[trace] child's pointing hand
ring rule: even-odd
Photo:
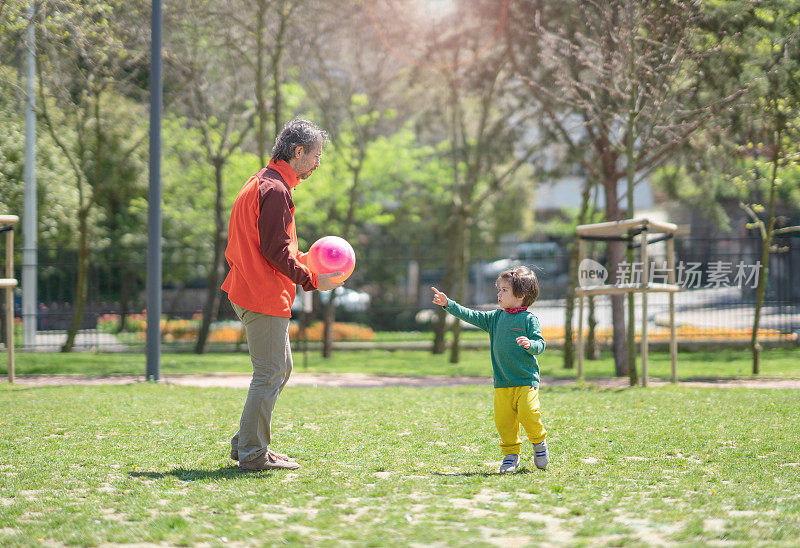
[[[447,296],[434,287],[431,288],[435,294],[432,303],[441,306],[446,306],[448,301]]]

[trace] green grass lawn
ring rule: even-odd
[[[335,351],[331,358],[323,359],[318,351],[304,353],[298,350],[294,351],[294,364],[296,372],[356,372],[390,375],[460,375],[491,376],[491,370],[488,349],[461,350],[461,358],[458,364],[449,364],[449,354],[434,355],[426,351]],[[146,369],[145,354],[75,353],[17,353],[16,374],[82,373],[91,375],[128,374],[143,375]],[[683,352],[679,354],[678,365],[679,379],[703,377],[751,377],[752,362],[749,352],[742,350],[720,350],[712,352]],[[240,353],[214,353],[199,355],[188,353],[164,353],[161,360],[162,374],[197,374],[219,372],[247,373],[251,371],[248,354]],[[800,348],[764,350],[762,354],[761,377],[800,377]],[[563,356],[560,350],[548,350],[539,358],[542,375],[561,377],[575,377],[577,371],[563,369]],[[649,354],[648,371],[650,377],[670,379],[669,353],[655,352]],[[607,352],[599,361],[584,361],[585,376],[593,377],[613,376],[613,359]],[[0,356],[0,375],[6,374],[6,360]]]
[[[240,473],[227,453],[246,391],[142,383],[125,386],[33,388],[0,384],[0,546],[38,546],[42,544],[95,545],[110,543],[290,545],[487,545],[491,544],[647,546],[666,543],[796,546],[800,540],[800,394],[792,390],[705,389],[669,386],[648,389],[586,390],[565,387],[545,388],[540,397],[553,461],[546,472],[533,468],[530,445],[524,445],[522,472],[501,476],[495,473],[500,456],[492,417],[491,388],[476,386],[432,388],[385,388],[365,389],[288,387],[278,403],[274,423],[274,449],[294,455],[304,466],[296,472]]]

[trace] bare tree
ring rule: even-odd
[[[603,189],[606,219],[612,221],[634,213],[633,189],[695,132],[741,95],[742,89],[691,108],[690,100],[698,94],[693,72],[706,53],[697,49],[693,33],[701,13],[700,3],[690,0],[668,2],[623,0],[597,1],[570,1],[561,5],[562,17],[549,17],[538,2],[524,0],[514,5],[529,12],[529,18],[513,18],[527,28],[528,37],[520,51],[523,60],[518,61],[534,101],[543,107],[557,135],[573,149],[584,151],[580,161],[590,173],[595,173]],[[633,385],[636,381],[635,363],[630,364],[626,336],[623,297],[612,296],[615,368],[618,375],[629,374]],[[618,266],[624,258],[623,244],[614,241],[607,247],[611,283],[617,282]],[[626,181],[623,194],[619,184]],[[629,324],[630,338],[634,327]]]
[[[460,3],[458,12],[448,13],[439,27],[447,30],[414,38],[425,47],[416,64],[415,75],[432,96],[431,109],[424,113],[424,127],[433,139],[440,138],[448,144],[451,172],[448,191],[451,197],[449,212],[445,212],[443,239],[447,242],[443,289],[457,300],[465,300],[472,237],[491,222],[480,214],[497,198],[519,172],[541,148],[539,141],[528,132],[534,112],[521,102],[516,81],[498,35],[507,21],[505,10],[498,11],[496,3],[488,2]],[[445,317],[441,311],[435,328],[434,353],[442,353],[445,349]],[[454,322],[450,361],[455,364],[459,359],[460,322]]]
[[[408,110],[400,106],[406,101],[398,88],[402,77],[401,66],[387,50],[381,48],[375,36],[360,34],[361,29],[369,25],[367,15],[353,4],[351,9],[341,9],[341,5],[336,7],[336,14],[316,11],[314,39],[306,43],[301,55],[315,61],[299,74],[301,83],[322,118],[321,123],[329,134],[331,143],[344,168],[337,176],[341,190],[340,197],[328,204],[326,225],[340,227],[340,236],[346,239],[354,238],[363,220],[359,214],[365,199],[365,188],[369,183],[364,174],[372,146],[378,137],[392,132],[403,122],[404,116],[397,116],[397,112]],[[323,319],[324,323],[322,357],[330,357],[332,350],[336,289],[324,305]]]
[[[800,39],[797,22],[800,6],[792,0],[778,0],[756,3],[743,0],[707,5],[701,25],[702,41],[713,54],[705,57],[696,78],[700,87],[699,97],[725,97],[729,88],[740,88],[748,90],[737,107],[728,111],[723,122],[705,127],[702,133],[695,135],[698,145],[684,145],[680,158],[672,168],[661,173],[662,187],[673,197],[700,211],[724,230],[728,228],[728,216],[721,204],[734,193],[738,195],[741,207],[751,222],[746,227],[758,229],[761,247],[756,285],[754,315],[750,341],[754,375],[760,372],[759,330],[762,319],[762,308],[768,293],[770,254],[784,250],[774,238],[799,230],[777,215],[779,206],[797,209],[797,179],[791,174],[800,159],[797,146],[800,127]]]
[[[294,57],[285,55],[293,48],[298,48],[301,36],[295,35],[294,16],[303,3],[289,0],[240,0],[230,5],[221,2],[212,8],[216,20],[231,22],[220,29],[226,46],[237,53],[237,59],[249,69],[253,84],[255,108],[255,135],[257,151],[262,165],[267,165],[271,148],[270,144],[280,132],[284,123],[287,110],[283,87],[286,83],[290,67],[294,65]]]
[[[200,131],[205,156],[214,173],[214,221],[213,258],[208,273],[206,298],[203,310],[203,317],[195,348],[196,353],[204,353],[210,326],[216,317],[221,297],[220,283],[224,274],[225,259],[224,254],[227,241],[227,216],[224,178],[225,168],[230,159],[251,132],[255,121],[256,113],[252,106],[252,83],[248,74],[238,68],[239,52],[227,47],[223,40],[197,41],[197,36],[214,36],[214,29],[218,24],[218,13],[211,9],[211,4],[201,0],[196,0],[181,6],[182,11],[171,14],[171,18],[182,27],[168,44],[170,54],[167,59],[176,77],[176,92],[180,93],[187,123]]]

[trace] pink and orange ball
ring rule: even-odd
[[[332,272],[341,271],[342,275],[330,278],[335,284],[345,281],[354,271],[356,260],[355,253],[352,247],[345,239],[335,236],[325,236],[313,243],[308,253],[308,265],[311,271],[318,275]]]

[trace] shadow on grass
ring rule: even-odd
[[[254,473],[250,471],[243,471],[239,469],[237,465],[233,465],[220,468],[216,470],[200,470],[194,469],[178,468],[165,472],[155,472],[135,471],[128,473],[131,478],[163,479],[167,477],[175,477],[182,481],[201,481],[242,478]],[[265,473],[263,471],[257,473]]]
[[[502,474],[499,472],[474,472],[452,473],[435,472],[431,475],[442,477],[484,477],[486,478],[522,475],[533,473],[534,471],[522,466],[515,473],[507,474]]]

